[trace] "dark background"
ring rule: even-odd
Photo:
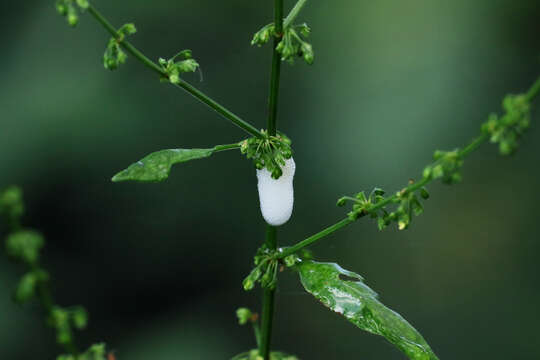
[[[263,240],[265,225],[259,213],[254,168],[236,152],[221,153],[211,158],[175,167],[169,180],[160,184],[112,184],[110,176],[150,152],[173,147],[206,147],[241,140],[245,134],[186,94],[162,83],[132,58],[117,72],[104,71],[101,58],[109,37],[88,14],[81,17],[80,26],[73,30],[54,12],[54,1],[2,1],[0,7],[1,49],[0,66],[0,187],[14,183],[24,187],[28,208],[24,223],[43,232],[48,240],[43,260],[54,276],[55,294],[60,305],[84,304],[91,313],[89,328],[78,336],[81,346],[105,340],[121,359],[224,359],[255,346],[250,329],[237,326],[234,313],[238,306],[259,307],[259,290],[245,293],[240,282],[250,270],[252,256]],[[394,192],[420,173],[436,148],[451,149],[468,143],[490,111],[498,111],[504,94],[526,90],[540,71],[540,5],[537,0],[381,1],[310,1],[298,19],[310,23],[317,62],[311,67],[301,63],[283,67],[278,127],[293,139],[297,166],[295,210],[291,221],[279,230],[279,244],[293,244],[343,217],[344,210],[333,206],[338,197],[379,186]],[[441,359],[540,359],[540,312],[538,203],[539,193],[540,114],[535,111],[531,129],[514,158],[500,158],[494,146],[484,146],[464,163],[464,183],[456,186],[433,185],[425,213],[404,233],[393,229],[379,233],[374,222],[364,219],[313,246],[317,259],[336,262],[363,275],[385,303],[406,317],[425,337]],[[117,25],[134,21],[139,31],[131,40],[151,58],[170,57],[179,50],[190,47],[202,67],[205,82],[199,83],[198,74],[184,78],[259,128],[265,125],[271,49],[250,47],[251,34],[272,20],[272,1],[135,0],[97,1],[93,3]],[[284,273],[278,293],[273,346],[306,359],[404,359],[401,354],[381,338],[363,333],[304,293],[293,273]],[[51,330],[44,326],[37,305],[15,306],[9,298],[23,269],[0,256],[0,359],[53,359],[58,352]]]

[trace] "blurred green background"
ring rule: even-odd
[[[25,190],[28,208],[25,224],[43,231],[48,240],[44,261],[54,275],[56,296],[61,305],[83,304],[91,313],[89,329],[79,335],[81,345],[105,340],[121,359],[224,359],[255,346],[250,329],[237,326],[234,311],[239,306],[259,307],[259,292],[244,293],[240,282],[251,269],[251,258],[264,237],[264,223],[259,213],[253,165],[233,151],[176,167],[168,181],[160,184],[112,184],[111,175],[152,151],[175,147],[208,147],[245,138],[244,133],[184,93],[164,84],[132,58],[116,73],[103,70],[102,55],[109,36],[87,15],[74,31],[54,12],[54,1],[2,1],[0,6],[0,22],[2,42],[0,100],[0,187],[19,183]],[[394,191],[419,174],[435,149],[452,149],[470,141],[489,112],[500,109],[501,98],[508,92],[525,91],[540,72],[540,5],[537,0],[411,0],[311,1],[298,18],[311,24],[316,60],[312,68],[298,61],[294,67],[283,66],[278,127],[293,139],[297,169],[295,180],[296,200],[292,220],[279,230],[279,244],[292,244],[342,218],[344,210],[334,206],[337,197],[378,186]],[[369,285],[381,294],[382,301],[406,317],[425,337],[441,359],[540,359],[540,286],[538,282],[540,250],[538,219],[539,189],[540,111],[534,112],[531,129],[514,158],[500,158],[494,146],[484,146],[465,163],[463,184],[455,186],[433,185],[425,213],[404,233],[393,229],[380,233],[373,222],[365,220],[334,234],[313,247],[316,256],[362,274]],[[151,58],[168,57],[188,47],[202,66],[204,83],[195,74],[184,78],[261,129],[265,123],[271,49],[250,47],[251,34],[272,20],[272,1],[97,0],[93,3],[117,25],[134,20],[139,31],[132,41]],[[304,293],[293,273],[283,273],[277,296],[274,347],[308,359],[404,359],[403,355],[380,338],[363,333]],[[43,324],[37,305],[15,306],[9,299],[23,268],[0,257],[0,359],[53,359],[58,352],[51,331]]]

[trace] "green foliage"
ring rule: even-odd
[[[192,54],[191,50],[182,50],[177,54],[170,59],[166,60],[162,58],[159,59],[159,64],[167,76],[162,79],[165,81],[169,81],[174,84],[180,83],[180,78],[181,74],[190,72],[194,72],[200,67],[196,60],[192,58]],[[177,58],[183,59],[179,61],[176,61]]]
[[[433,157],[435,161],[434,163],[426,167],[423,172],[423,177],[430,180],[441,179],[444,184],[455,184],[461,182],[462,178],[460,171],[464,161],[459,149],[456,149],[452,151],[443,151],[439,150],[435,151]]]
[[[275,136],[270,136],[266,130],[261,131],[263,138],[252,137],[241,142],[241,152],[249,159],[253,159],[255,167],[259,170],[265,168],[271,173],[272,178],[277,179],[282,175],[282,167],[285,163],[286,159],[290,159],[292,156],[291,142],[289,138],[280,132]]]
[[[530,126],[530,111],[531,107],[530,102],[526,94],[519,95],[507,95],[504,99],[502,105],[505,112],[503,116],[500,117],[495,114],[491,114],[486,122],[482,126],[482,131],[490,136],[490,142],[499,144],[499,150],[502,155],[509,155],[515,152],[519,144],[519,140],[521,137]]]
[[[253,45],[261,46],[269,41],[272,37],[281,38],[276,48],[276,49],[281,55],[281,60],[293,64],[295,57],[302,57],[307,64],[313,64],[314,58],[313,46],[304,39],[310,36],[311,30],[308,25],[304,23],[299,25],[289,26],[284,29],[283,34],[277,34],[276,32],[274,23],[266,25],[255,34],[251,43]]]
[[[277,275],[280,264],[276,256],[276,251],[268,249],[266,245],[259,248],[254,258],[255,267],[243,281],[243,287],[245,291],[252,290],[257,282],[259,282],[263,288],[274,289],[277,283]]]
[[[77,7],[83,11],[89,8],[89,2],[86,0],[56,0],[56,6],[57,12],[61,15],[65,17],[69,25],[73,27],[77,25],[79,20],[79,16]]]
[[[29,301],[34,298],[37,294],[38,288],[40,282],[45,282],[49,280],[49,275],[45,271],[40,269],[36,269],[27,273],[21,278],[17,287],[14,294],[14,300],[20,304],[25,303]]]
[[[67,355],[62,355],[58,356],[56,360],[107,360],[106,344],[100,343],[99,344],[95,344],[90,347],[86,352],[80,355],[76,356],[71,354]]]
[[[12,186],[7,188],[0,192],[0,216],[5,216],[12,225],[16,224],[24,213],[24,206],[22,192],[20,188],[15,186]]]
[[[134,163],[124,170],[115,175],[112,179],[113,182],[129,181],[154,182],[158,182],[167,179],[170,173],[172,165],[185,162],[192,160],[205,158],[210,156],[216,151],[216,147],[211,149],[173,149],[163,150],[149,154],[138,162]]]
[[[239,308],[238,310],[237,308],[236,314],[240,325],[244,325],[248,323],[248,322],[252,320],[253,314],[250,309],[246,308]]]
[[[28,268],[26,273],[22,276],[14,293],[14,300],[22,304],[34,299],[38,300],[46,312],[48,324],[56,330],[56,337],[57,343],[65,348],[71,354],[63,355],[56,358],[62,360],[105,360],[104,346],[100,344],[92,346],[86,353],[78,356],[73,337],[73,329],[85,329],[88,321],[88,314],[85,309],[79,306],[68,308],[63,308],[55,304],[50,292],[49,281],[51,276],[39,265],[40,253],[46,242],[42,235],[34,231],[22,228],[18,222],[12,222],[11,231],[6,238],[6,253],[11,259],[26,264]],[[0,214],[9,218],[18,217],[22,214],[24,207],[22,192],[18,187],[11,187],[0,193]]]
[[[264,360],[262,356],[259,355],[259,351],[257,349],[253,349],[253,350],[239,354],[230,359],[233,360]],[[299,360],[296,356],[290,355],[280,352],[271,352],[270,355],[269,360]]]
[[[437,360],[436,356],[422,336],[404,319],[400,315],[383,305],[378,299],[378,295],[363,282],[363,278],[358,274],[342,269],[339,265],[332,263],[321,263],[310,261],[303,261],[298,267],[301,281],[305,289],[326,306],[335,312],[343,316],[349,321],[361,329],[384,337],[407,355],[411,360]]]
[[[23,230],[10,234],[6,240],[6,251],[9,256],[15,260],[24,262],[31,265],[37,263],[39,259],[39,254],[44,245],[44,240],[40,233],[28,230]]]
[[[130,23],[123,25],[117,32],[115,36],[110,39],[103,57],[103,61],[105,69],[113,70],[117,69],[120,65],[125,63],[127,59],[127,54],[123,50],[121,44],[127,36],[132,35],[136,33],[136,28],[134,24]]]

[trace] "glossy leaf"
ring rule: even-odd
[[[363,278],[357,274],[343,269],[335,263],[321,263],[310,261],[306,261],[298,265],[301,281],[305,289],[330,309],[338,313],[361,329],[384,337],[407,355],[411,360],[434,360],[438,359],[420,333],[398,314],[385,306],[377,299],[378,295],[363,282]]]
[[[215,148],[209,149],[171,149],[154,152],[115,175],[112,179],[113,182],[130,181],[153,182],[159,182],[167,179],[170,173],[172,165],[189,161],[208,157],[214,153]]]

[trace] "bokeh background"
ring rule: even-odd
[[[154,150],[177,147],[205,147],[242,140],[244,133],[184,93],[164,84],[132,58],[117,72],[104,71],[101,58],[109,36],[88,16],[73,30],[54,11],[54,1],[2,1],[0,6],[2,49],[0,59],[0,187],[15,183],[24,187],[28,208],[24,223],[43,232],[48,240],[43,260],[54,276],[55,295],[61,305],[83,304],[91,313],[89,328],[78,336],[81,346],[105,340],[121,360],[226,359],[255,345],[250,329],[237,326],[234,311],[239,306],[259,307],[259,292],[244,293],[240,282],[250,270],[252,256],[263,240],[265,226],[258,209],[255,174],[251,163],[232,151],[209,158],[175,167],[169,180],[160,184],[112,184],[111,175]],[[489,112],[498,111],[503,95],[525,90],[540,73],[540,5],[537,0],[311,1],[298,18],[311,24],[316,63],[283,67],[278,127],[293,139],[297,169],[295,180],[296,202],[292,220],[279,230],[279,244],[292,244],[342,218],[344,210],[333,205],[338,197],[379,186],[394,192],[419,174],[435,149],[452,149],[470,141]],[[336,262],[363,275],[385,303],[406,317],[424,335],[441,359],[540,359],[539,217],[540,111],[534,111],[532,126],[516,156],[501,159],[494,146],[484,146],[465,162],[463,184],[450,187],[435,183],[425,214],[415,220],[410,230],[378,232],[374,223],[366,219],[331,236],[313,247],[317,259]],[[117,26],[134,20],[139,30],[132,42],[152,58],[169,57],[182,48],[190,48],[202,66],[204,82],[195,74],[185,78],[259,128],[265,124],[271,49],[250,47],[251,34],[272,19],[272,1],[137,0],[93,1]],[[404,359],[403,355],[379,337],[363,333],[304,293],[293,273],[283,273],[277,299],[274,347],[308,359]],[[23,269],[1,257],[0,262],[0,359],[17,360],[53,359],[59,350],[36,305],[15,306],[9,298]]]

